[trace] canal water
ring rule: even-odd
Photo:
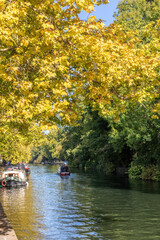
[[[28,187],[13,189],[0,189],[0,201],[16,233],[19,240],[57,240],[86,239],[123,240],[155,240],[160,239],[160,183],[137,181],[132,181],[122,177],[108,177],[92,173],[85,173],[73,170],[71,176],[62,178],[57,174],[57,166],[31,166],[31,174]]]

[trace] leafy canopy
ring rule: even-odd
[[[94,16],[90,16],[86,22],[79,19],[79,13],[83,10],[90,13],[94,10],[94,5],[107,4],[108,0],[90,0],[86,1],[66,0],[48,1],[30,0],[26,1],[14,0],[10,2],[6,0],[0,0],[0,82],[1,86],[0,93],[0,132],[3,134],[11,130],[16,131],[24,136],[30,127],[39,126],[51,127],[55,124],[74,124],[81,116],[84,105],[90,105],[93,110],[97,110],[104,117],[118,119],[118,115],[127,111],[129,104],[134,106],[137,104],[150,108],[154,118],[158,118],[160,113],[159,94],[160,85],[159,78],[159,38],[159,27],[160,21],[152,22],[142,29],[142,34],[146,41],[142,42],[133,31],[125,33],[123,28],[116,23],[107,28],[101,21],[97,21]]]
[[[1,60],[0,76],[1,86],[0,94],[1,124],[24,124],[29,125],[31,121],[36,121],[39,125],[44,124],[51,124],[62,120],[67,123],[75,119],[78,112],[78,103],[77,92],[82,91],[82,84],[76,83],[76,78],[80,78],[78,74],[83,72],[83,68],[90,53],[86,50],[86,46],[93,44],[93,41],[97,45],[99,34],[103,26],[101,22],[95,22],[93,16],[86,22],[80,20],[78,15],[83,9],[89,13],[94,10],[94,5],[105,4],[108,0],[86,1],[61,0],[57,1],[12,1],[10,2],[1,0],[0,25],[0,46]]]

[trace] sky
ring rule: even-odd
[[[101,19],[104,20],[105,25],[107,26],[111,24],[114,20],[113,15],[116,10],[117,5],[120,0],[110,0],[110,2],[109,3],[105,5],[97,6],[95,8],[95,12],[94,12],[91,14],[90,15],[95,15],[97,19]],[[82,13],[81,14],[81,19],[86,19],[89,15],[90,14],[88,14],[84,12]]]

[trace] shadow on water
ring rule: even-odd
[[[160,194],[160,182],[152,181],[147,181],[136,179],[130,179],[127,175],[121,176],[123,175],[106,175],[102,173],[93,173],[90,171],[86,172],[86,171],[81,170],[81,175],[85,176],[89,178],[92,184],[95,188],[104,187],[104,188],[107,187],[115,189],[122,189],[138,191],[146,193]],[[80,172],[76,169],[72,169],[73,172],[77,173]]]
[[[6,216],[1,206],[1,203],[0,206],[0,236],[4,236],[5,239],[5,235],[9,233],[8,232],[12,230],[12,228],[9,222],[8,221]]]

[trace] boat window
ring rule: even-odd
[[[14,175],[12,174],[8,174],[9,177],[12,177]]]

